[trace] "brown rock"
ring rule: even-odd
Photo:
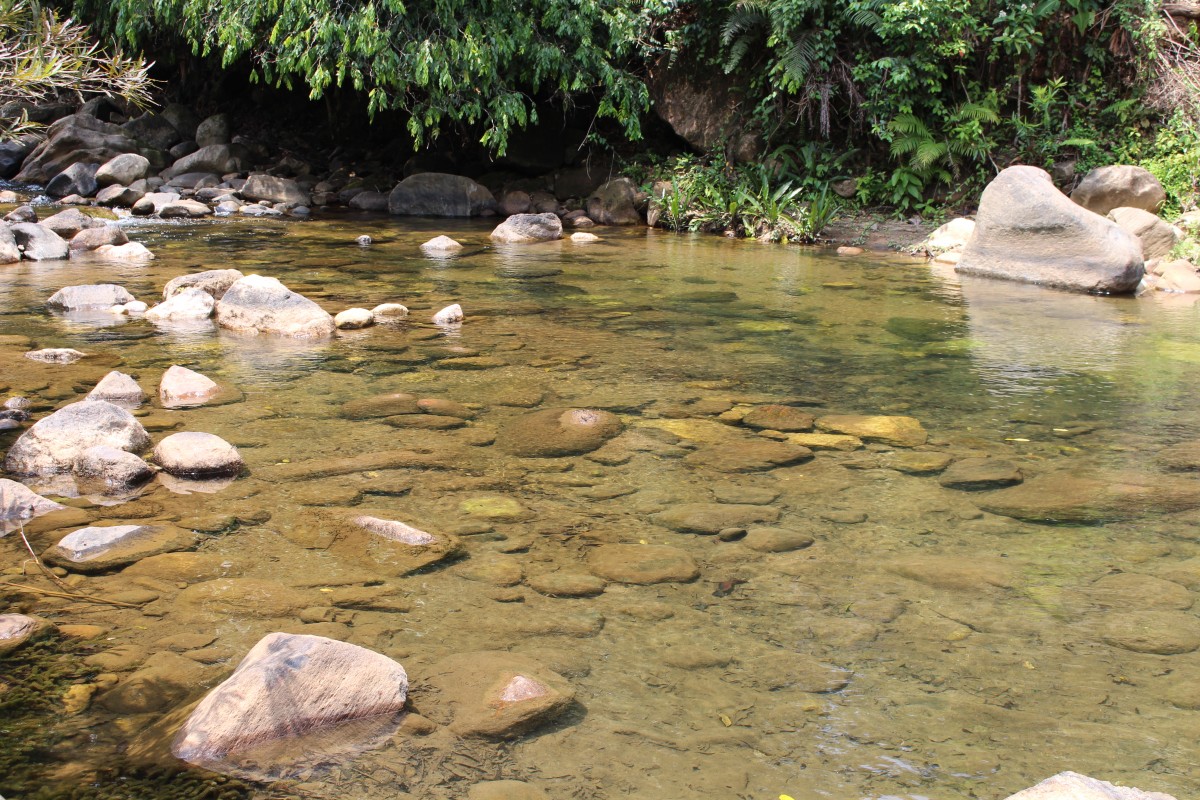
[[[766,429],[784,432],[793,432],[808,431],[812,429],[814,422],[813,415],[791,406],[779,405],[757,406],[742,418],[743,425],[757,429]]]
[[[643,585],[667,582],[688,582],[699,577],[699,570],[695,562],[687,552],[678,548],[660,545],[612,544],[597,547],[588,554],[589,568],[600,577],[620,583]]]
[[[911,417],[900,416],[838,415],[828,415],[817,419],[816,424],[819,429],[826,432],[853,436],[865,442],[877,442],[902,447],[915,447],[924,444],[929,436],[919,421]]]

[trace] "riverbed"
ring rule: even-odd
[[[1200,581],[1200,485],[1190,464],[1161,458],[1166,449],[1200,439],[1200,314],[1187,297],[1097,298],[959,276],[907,257],[875,253],[842,258],[827,250],[629,229],[597,229],[601,242],[492,247],[487,223],[334,216],[305,221],[227,219],[182,223],[128,221],[127,233],[157,254],[151,263],[115,264],[87,258],[0,266],[0,330],[6,394],[31,397],[39,416],[82,396],[111,368],[132,374],[152,397],[162,372],[175,363],[202,372],[230,390],[220,404],[168,411],[153,401],[138,412],[155,439],[180,430],[212,432],[237,446],[249,469],[237,480],[207,487],[161,479],[123,503],[89,496],[67,500],[96,524],[165,522],[201,531],[195,554],[67,580],[92,594],[134,600],[130,609],[8,592],[9,607],[90,629],[68,649],[82,663],[74,683],[100,684],[87,708],[52,718],[29,770],[44,793],[85,797],[96,773],[146,744],[147,734],[229,674],[253,644],[270,631],[310,632],[360,645],[398,660],[410,675],[410,704],[435,730],[400,730],[383,748],[248,784],[256,797],[460,798],[477,781],[522,779],[555,798],[1001,798],[1066,769],[1183,798],[1200,796],[1195,734],[1200,718],[1200,655],[1178,632],[1200,624],[1191,602]],[[398,301],[409,317],[316,342],[234,334],[209,323],[158,326],[135,315],[48,313],[44,300],[63,286],[111,281],[152,304],[172,277],[222,267],[275,277],[331,312]],[[446,736],[426,678],[449,656],[497,649],[529,656],[569,680],[576,702],[556,721],[502,743]],[[773,468],[726,458],[792,435],[741,423],[754,408],[780,405],[818,417],[851,414],[913,417],[929,435],[924,444],[813,442],[813,457]],[[373,574],[371,562],[322,536],[322,514],[354,508],[459,538],[464,555],[402,578]],[[943,486],[947,463],[983,458],[1009,463],[1022,483],[1071,494],[1075,478],[1128,488],[1076,515],[996,514],[998,489]],[[596,452],[532,459],[501,448],[505,431],[532,412],[555,408],[599,409],[619,415],[625,431]],[[562,598],[533,589],[545,575],[596,576],[596,552],[616,544],[678,548],[697,565],[699,578],[644,584],[605,576],[601,594]],[[764,509],[761,524],[809,536],[812,545],[755,549],[735,530],[694,533],[663,523],[688,504]],[[196,665],[192,692],[118,714],[103,695],[161,652]],[[346,403],[397,391],[463,405],[471,418],[439,428],[345,414]],[[16,355],[33,347],[72,347],[90,355],[74,365],[25,365]],[[3,566],[16,578],[28,556],[19,536],[0,537]],[[452,257],[426,257],[418,245],[441,233],[465,245]],[[420,453],[427,461],[358,467],[371,452]],[[430,315],[451,302],[464,307],[462,326],[435,327]],[[34,546],[45,549],[70,530],[31,529]]]

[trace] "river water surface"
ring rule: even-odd
[[[957,277],[904,257],[837,257],[828,251],[636,230],[599,229],[602,242],[492,248],[483,223],[338,217],[304,222],[221,220],[182,224],[130,223],[129,234],[158,255],[149,264],[117,265],[86,259],[0,266],[0,333],[5,339],[0,389],[33,398],[38,416],[84,395],[109,368],[132,374],[151,396],[164,369],[181,363],[230,387],[233,402],[184,410],[139,410],[156,440],[170,430],[210,431],[238,446],[249,472],[225,488],[156,483],[126,503],[74,498],[94,523],[168,521],[206,533],[192,560],[161,560],[67,581],[91,593],[134,600],[140,608],[115,608],[5,590],[0,605],[91,628],[69,657],[92,658],[70,680],[99,686],[89,707],[46,716],[43,741],[25,755],[20,786],[0,784],[5,797],[86,796],[97,775],[138,748],[138,739],[228,675],[255,641],[272,630],[320,633],[394,657],[408,670],[413,708],[437,722],[437,698],[423,681],[437,662],[455,654],[502,650],[531,656],[568,679],[577,700],[557,721],[502,744],[401,731],[377,751],[250,785],[260,797],[459,798],[476,782],[504,778],[534,783],[552,798],[1001,798],[1065,769],[1182,797],[1200,797],[1200,655],[1188,639],[1200,577],[1195,476],[1162,466],[1163,448],[1200,439],[1200,310],[1180,300],[1087,297]],[[173,276],[227,266],[274,277],[332,311],[401,301],[410,318],[312,343],[236,335],[208,325],[158,327],[138,317],[54,315],[43,301],[62,286],[112,281],[152,304]],[[1024,476],[1099,476],[1144,487],[1137,501],[1076,524],[1023,520],[979,510],[985,494],[941,486],[936,468],[941,457],[1007,459]],[[925,446],[819,450],[805,463],[749,472],[697,454],[749,447],[782,436],[737,425],[737,416],[764,404],[784,404],[815,414],[911,415],[930,433]],[[406,577],[385,577],[321,536],[322,513],[357,507],[462,539],[465,556]],[[595,408],[619,414],[626,431],[595,454],[550,459],[513,457],[492,441],[518,417],[546,408]],[[587,575],[595,550],[615,544],[674,546],[697,562],[697,580],[642,585],[613,580],[595,597],[553,598],[531,588],[544,574]],[[689,503],[759,506],[780,527],[812,536],[811,547],[762,553],[736,538],[674,531],[656,515]],[[346,416],[345,403],[394,391],[459,402],[475,413],[465,425],[438,431]],[[190,692],[105,702],[105,692],[164,651],[197,665]],[[403,449],[430,456],[439,468],[390,463],[343,471],[350,458]],[[50,368],[17,357],[30,346],[79,348],[92,358]],[[15,533],[0,539],[8,579],[48,585],[19,575],[28,555]],[[417,245],[444,232],[466,245],[455,258],[425,258]],[[456,301],[467,313],[461,329],[443,331],[427,322],[434,311]],[[34,546],[45,549],[69,530],[30,529]],[[227,602],[202,585],[242,587]],[[106,782],[96,796],[138,796]],[[1152,499],[1159,485],[1177,501],[1161,506]]]

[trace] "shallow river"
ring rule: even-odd
[[[502,650],[527,655],[567,678],[576,700],[558,720],[501,744],[404,727],[380,749],[243,788],[260,797],[459,798],[477,781],[517,778],[555,798],[1001,798],[1065,769],[1184,798],[1200,796],[1200,656],[1192,598],[1200,583],[1200,479],[1162,464],[1164,447],[1200,439],[1200,311],[1188,302],[1085,297],[957,277],[911,260],[630,230],[599,229],[603,242],[491,248],[486,224],[343,217],[323,220],[130,224],[129,234],[158,255],[146,266],[80,260],[0,266],[0,333],[92,354],[76,365],[47,367],[22,360],[20,339],[4,345],[0,390],[33,398],[38,416],[86,393],[109,368],[131,373],[151,396],[164,369],[181,363],[230,387],[232,403],[171,411],[152,404],[139,411],[156,440],[170,430],[210,431],[238,446],[249,472],[211,492],[160,481],[124,504],[74,498],[94,523],[169,521],[204,532],[195,557],[155,559],[110,574],[67,577],[74,587],[139,606],[125,609],[0,588],[0,605],[91,628],[48,653],[68,674],[47,693],[71,683],[98,685],[89,707],[40,715],[35,746],[8,741],[6,797],[146,797],[120,780],[158,780],[157,797],[206,796],[189,775],[114,765],[172,732],[172,714],[224,678],[267,631],[311,632],[365,646],[405,665],[413,710],[438,723],[448,713],[427,681],[438,663],[457,654]],[[401,301],[411,317],[316,343],[234,335],[211,326],[171,327],[115,315],[61,316],[45,311],[44,299],[64,285],[114,281],[151,304],[171,277],[225,266],[275,277],[332,311]],[[814,414],[903,414],[920,420],[930,439],[916,448],[821,449],[799,464],[750,471],[724,457],[785,436],[737,424],[737,417],[771,403]],[[980,510],[994,492],[945,488],[937,472],[946,457],[1004,459],[1051,495],[1077,491],[1066,475],[1130,488],[1079,523],[1024,520]],[[364,554],[330,544],[322,515],[352,507],[460,538],[465,555],[403,578],[377,574]],[[593,454],[557,458],[518,458],[499,445],[515,420],[545,408],[595,408],[619,414],[626,431]],[[812,546],[763,552],[728,530],[723,536],[679,532],[662,523],[684,504],[737,504],[739,514],[812,537]],[[615,544],[672,546],[697,563],[700,577],[688,582],[627,583],[596,567],[598,551]],[[344,414],[345,403],[393,391],[466,404],[474,418],[443,430]],[[105,694],[161,652],[195,666],[190,692],[105,701]],[[603,592],[589,597],[550,597],[532,588],[549,572],[586,584],[589,573],[610,575]],[[54,588],[20,573],[28,555],[15,533],[0,539],[5,579]],[[467,245],[456,258],[424,258],[417,245],[442,232]],[[468,317],[457,332],[428,324],[432,312],[458,301]],[[44,550],[69,530],[32,527],[31,542]],[[422,455],[411,463],[349,459],[400,450]]]

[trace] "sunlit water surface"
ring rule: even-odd
[[[1200,312],[1188,302],[1087,297],[956,277],[900,256],[835,257],[830,251],[604,228],[601,243],[492,248],[486,224],[342,217],[304,222],[221,220],[184,224],[130,223],[130,235],[158,254],[151,264],[114,265],[88,259],[0,266],[0,332],[94,354],[75,366],[25,368],[10,356],[0,384],[50,407],[81,397],[111,367],[134,375],[151,395],[168,365],[185,364],[235,389],[237,403],[179,411],[149,410],[159,429],[211,431],[239,446],[249,474],[216,493],[177,493],[158,482],[132,501],[102,509],[79,499],[102,522],[238,517],[236,530],[204,539],[199,552],[220,555],[227,575],[264,579],[303,593],[316,611],[237,608],[216,613],[175,600],[191,580],[127,572],[71,580],[96,595],[138,590],[159,596],[139,611],[22,596],[21,607],[63,623],[99,624],[108,632],[84,652],[130,645],[150,655],[181,633],[205,633],[203,680],[182,706],[225,677],[254,642],[270,630],[313,631],[391,655],[408,669],[416,711],[433,702],[422,683],[430,665],[451,654],[502,649],[531,655],[569,678],[578,702],[557,722],[503,744],[398,734],[383,748],[264,787],[262,796],[459,798],[478,780],[522,779],[564,798],[1000,798],[1065,769],[1187,797],[1199,797],[1200,653],[1144,654],[1105,643],[1107,614],[1158,607],[1156,596],[1099,593],[1095,582],[1120,571],[1164,578],[1189,591],[1200,587],[1200,549],[1194,512],[1146,513],[1093,525],[1034,524],[978,511],[975,493],[943,488],[936,477],[887,469],[888,447],[818,452],[810,462],[768,471],[728,474],[683,459],[698,448],[762,437],[716,419],[721,410],[782,401],[822,413],[904,414],[918,418],[931,434],[927,452],[1009,458],[1029,477],[1059,471],[1190,482],[1191,475],[1166,474],[1154,458],[1165,445],[1200,438]],[[175,275],[225,266],[276,277],[331,311],[402,301],[411,318],[313,343],[234,335],[207,325],[173,328],[106,314],[74,319],[45,311],[44,300],[63,285],[114,281],[151,303]],[[322,509],[356,506],[464,539],[465,559],[387,583],[408,610],[329,609],[321,591],[375,582],[368,565],[323,547],[315,532]],[[641,586],[613,582],[596,598],[547,598],[520,582],[549,571],[586,572],[593,547],[613,543],[672,544],[699,562],[699,580]],[[490,436],[530,409],[592,407],[619,413],[627,429],[605,452],[624,447],[627,457],[524,459],[505,455]],[[90,769],[110,762],[164,714],[120,715],[99,703],[58,721],[60,740],[41,754],[43,787],[85,783]],[[715,536],[678,533],[654,523],[653,514],[684,502],[763,502],[816,542],[797,552],[761,553]],[[344,402],[396,390],[470,404],[479,414],[458,430],[414,430],[340,415]],[[399,449],[451,456],[451,469],[389,469],[302,480],[280,467]],[[845,689],[810,693],[790,679],[793,662],[846,670]],[[456,258],[424,258],[417,245],[442,232],[466,245]],[[433,311],[455,301],[467,311],[462,330],[445,332],[427,323]],[[27,557],[16,535],[0,540],[10,573]],[[45,548],[65,532],[34,537]]]

